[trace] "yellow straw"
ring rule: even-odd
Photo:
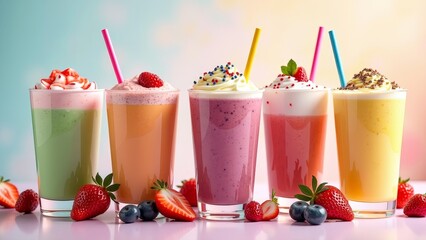
[[[256,52],[258,41],[261,30],[262,29],[256,28],[253,38],[251,47],[247,61],[245,70],[244,74],[247,82],[249,82],[249,79],[252,65],[254,56]]]

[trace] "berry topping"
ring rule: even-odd
[[[119,212],[119,219],[125,223],[133,223],[138,219],[140,215],[140,211],[138,207],[133,205],[125,205]]]
[[[166,217],[182,221],[192,221],[196,218],[196,214],[185,197],[179,192],[173,189],[169,188],[167,182],[161,180],[157,180],[151,188],[158,191],[155,196],[155,202],[158,209],[160,213]]]
[[[246,219],[253,222],[261,221],[263,218],[263,213],[261,205],[257,202],[255,201],[251,201],[246,205],[244,210],[245,216]]]
[[[17,200],[19,196],[19,193],[17,187],[13,184],[9,182],[9,179],[5,179],[2,177],[0,177],[0,206],[2,206],[6,208],[14,208]]]
[[[155,203],[156,202],[151,200],[149,201],[144,201],[139,204],[138,207],[140,211],[140,219],[146,221],[151,221],[155,219],[158,216],[159,212]]]
[[[289,76],[293,76],[297,81],[306,82],[309,80],[305,70],[303,67],[298,67],[296,63],[293,59],[290,59],[287,65],[288,66],[281,66],[281,70],[283,74],[284,75]]]
[[[15,207],[16,211],[23,213],[30,213],[36,209],[39,203],[39,195],[31,189],[27,189],[20,194],[18,199],[17,199]]]
[[[425,217],[426,215],[426,193],[424,194],[416,194],[412,197],[409,200],[405,206],[403,210],[404,214],[408,216],[409,217]]]
[[[397,209],[399,209],[404,208],[404,207],[408,201],[414,194],[414,189],[411,184],[408,183],[410,179],[410,178],[402,180],[403,179],[399,178],[398,190],[397,197]]]
[[[176,186],[180,188],[180,191],[182,194],[188,201],[192,207],[197,207],[197,201],[196,184],[196,180],[193,178],[188,179],[190,180],[183,180],[181,186]]]
[[[138,83],[142,86],[146,88],[158,88],[163,86],[163,82],[158,75],[148,72],[143,72],[139,75],[138,79]]]
[[[271,200],[267,200],[262,203],[261,206],[263,214],[263,221],[268,221],[274,219],[278,216],[279,213],[278,202],[277,198],[275,196],[275,192],[273,189],[272,192]]]
[[[345,221],[349,221],[353,220],[354,216],[352,209],[343,193],[337,188],[333,186],[329,185],[325,182],[317,186],[317,179],[312,175],[312,190],[308,187],[304,185],[299,185],[300,190],[304,194],[296,194],[295,196],[297,199],[310,202],[310,204],[316,204],[320,205],[326,209],[327,213],[327,219],[339,219]]]
[[[86,184],[81,187],[77,193],[75,198],[71,212],[71,218],[76,221],[86,220],[97,216],[104,213],[108,209],[110,205],[110,200],[115,200],[115,197],[113,193],[111,193],[119,189],[120,184],[112,184],[111,186],[113,176],[114,175],[110,174],[103,180],[101,176],[97,172],[96,178],[91,179],[97,184]]]

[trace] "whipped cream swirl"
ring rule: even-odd
[[[198,81],[194,81],[193,90],[217,91],[254,91],[259,89],[251,82],[248,82],[244,77],[243,73],[238,72],[237,68],[230,62],[225,65],[216,66],[212,71],[206,72],[201,76],[200,76]]]

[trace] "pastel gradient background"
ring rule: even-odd
[[[231,61],[243,71],[254,31],[257,26],[263,29],[250,79],[261,87],[274,79],[280,71],[280,67],[292,58],[310,70],[318,28],[321,24],[326,30],[320,56],[316,82],[331,87],[338,87],[339,81],[327,32],[331,29],[335,30],[346,77],[349,78],[364,67],[376,68],[390,79],[396,81],[403,87],[408,89],[401,171],[401,176],[416,179],[426,179],[426,112],[425,103],[426,59],[426,1],[392,1],[386,0],[334,1],[266,1],[211,0],[201,1],[190,0],[180,1],[100,1],[75,0],[69,3],[60,3],[49,1],[0,0],[0,69],[2,86],[0,90],[0,174],[17,181],[36,181],[36,173],[28,89],[43,77],[47,77],[52,69],[74,68],[82,75],[98,83],[100,88],[111,88],[116,81],[101,34],[101,28],[108,28],[125,78],[130,78],[144,70],[154,72],[181,90],[176,149],[175,182],[194,174],[189,106],[187,90],[201,74],[217,65]],[[330,117],[324,172],[327,181],[338,181],[337,159],[333,119]],[[104,110],[99,165],[99,171],[104,175],[111,171],[109,144],[106,115]],[[260,132],[256,181],[266,183],[266,158],[263,127],[263,121]]]

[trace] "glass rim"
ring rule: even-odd
[[[119,89],[121,90],[115,89],[105,89],[105,92],[115,93],[136,94],[153,94],[170,93],[180,93],[180,89],[161,90],[160,91],[150,90],[139,90],[135,91],[133,90],[129,90]]]
[[[332,89],[332,93],[334,94],[338,94],[357,95],[370,95],[375,94],[384,95],[388,94],[405,93],[407,92],[407,89],[404,89],[400,88],[402,89],[383,90],[364,91],[356,90],[346,90],[336,89]]]
[[[331,89],[326,87],[324,88],[320,88],[310,89],[312,88],[304,89],[290,89],[280,88],[276,89],[270,88],[265,88],[264,91],[267,92],[277,91],[282,92],[293,92],[291,93],[298,92],[325,92],[333,90]]]
[[[251,90],[247,91],[225,91],[221,90],[215,91],[199,90],[195,89],[188,89],[187,91],[190,93],[196,93],[205,94],[210,95],[208,94],[215,95],[240,95],[248,94],[263,93],[264,91],[264,89]]]
[[[57,94],[62,94],[67,93],[65,94],[76,93],[81,93],[98,92],[105,92],[105,89],[97,89],[85,90],[81,89],[77,90],[60,90],[42,89],[38,89],[30,88],[29,91],[31,92],[35,92],[48,93],[46,92]]]

